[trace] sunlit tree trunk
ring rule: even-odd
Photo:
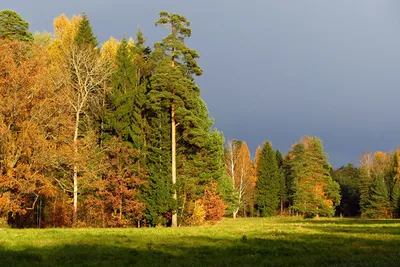
[[[74,151],[73,175],[73,209],[74,207],[73,221],[74,225],[77,221],[77,217],[78,201],[78,168],[77,164],[78,152],[78,143],[77,145],[78,139],[79,127],[80,119],[79,112],[77,112],[76,115],[75,128],[73,141]]]

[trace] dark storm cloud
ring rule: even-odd
[[[155,0],[151,1],[56,1],[52,0],[20,1],[0,1],[2,8],[14,9],[30,22],[32,31],[43,30],[51,31],[52,20],[63,12],[69,16],[86,11],[101,42],[112,36],[119,38],[126,34],[133,37],[139,24],[149,40],[149,44],[162,38],[167,32],[161,29],[154,29],[154,23],[160,10],[180,13],[192,20],[193,36],[188,43],[198,50],[201,56],[200,63],[206,72],[198,81],[211,114],[216,120],[216,127],[223,131],[227,139],[235,138],[245,140],[253,150],[265,140],[272,140],[274,147],[286,152],[302,135],[317,135],[323,140],[332,164],[336,167],[351,161],[355,163],[363,150],[394,150],[399,144],[400,125],[397,121],[398,109],[397,105],[400,94],[400,6],[396,0],[344,0],[328,1],[314,0],[292,1],[234,1],[230,0],[176,1]]]

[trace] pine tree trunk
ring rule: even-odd
[[[175,112],[174,93],[174,89],[172,89],[172,93],[171,112],[171,151],[172,157],[171,161],[172,165],[172,185],[175,187],[176,181],[176,129]],[[171,227],[177,227],[177,210],[173,210],[172,214],[172,218]],[[175,52],[173,48],[172,51],[172,59],[171,66],[174,67],[175,65]],[[176,190],[174,187],[173,194],[173,199],[177,201],[177,194]],[[174,28],[172,25],[172,33],[174,32]]]
[[[176,132],[175,111],[175,107],[174,102],[172,102],[171,107],[171,127],[172,125],[171,133],[172,161],[172,185],[175,186],[176,182]],[[171,227],[177,227],[177,211],[173,209],[172,218],[172,222]],[[173,199],[177,201],[177,193],[175,188],[174,187],[173,194]]]

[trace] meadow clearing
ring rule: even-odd
[[[0,231],[0,266],[7,266],[400,266],[400,220],[325,219],[306,220],[298,218],[289,218],[273,217],[271,218],[255,218],[225,219],[216,225],[200,227],[121,229],[93,229],[89,228],[75,229],[4,229]]]

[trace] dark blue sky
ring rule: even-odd
[[[63,13],[69,16],[84,12],[88,14],[95,32],[102,43],[111,36],[120,38],[125,34],[134,36],[139,24],[150,44],[168,34],[166,30],[153,28],[160,10],[179,13],[186,16],[192,22],[193,36],[188,43],[200,53],[204,75],[197,80],[202,89],[202,95],[219,130],[223,131],[227,140],[233,138],[246,141],[253,152],[265,140],[271,141],[274,147],[286,153],[288,149],[304,135],[316,135],[322,139],[332,165],[337,167],[348,162],[357,163],[359,155],[365,150],[392,151],[400,144],[400,125],[398,121],[400,93],[400,2],[396,0],[311,0],[293,1],[271,0],[204,0],[200,1],[176,0],[153,0],[143,1],[121,0],[87,0],[83,1],[27,0],[18,1],[0,0],[1,8],[15,10],[30,23],[32,31],[51,31],[53,19]]]

